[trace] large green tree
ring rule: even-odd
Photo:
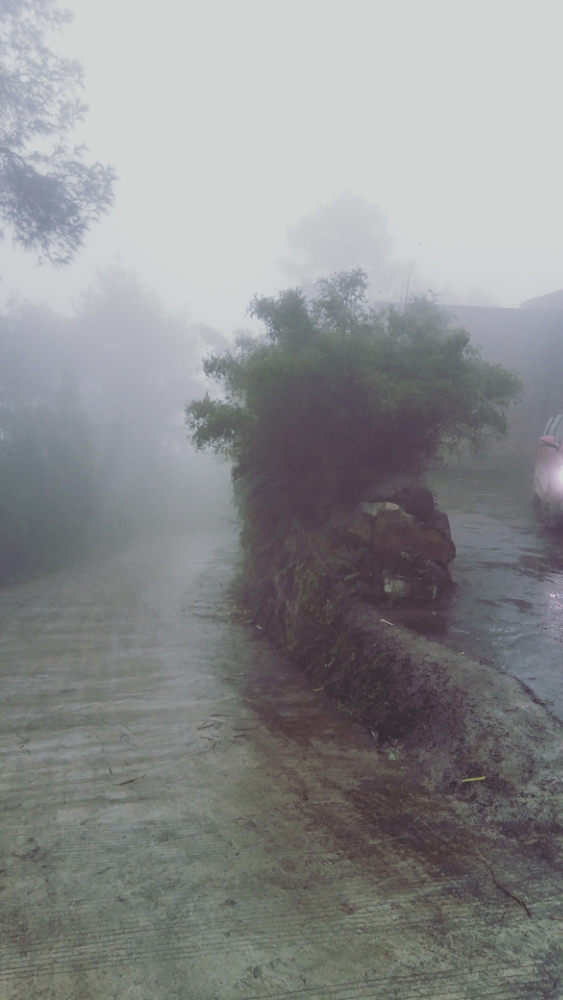
[[[65,264],[71,261],[82,244],[91,223],[98,220],[113,202],[114,169],[97,162],[87,164],[84,159],[85,146],[69,146],[69,136],[77,122],[82,120],[88,108],[81,97],[83,71],[79,62],[58,56],[48,45],[48,35],[73,19],[70,11],[60,8],[56,0],[0,0],[0,218],[3,223],[0,234],[10,231],[16,243],[57,264]]]
[[[317,297],[310,301],[298,290],[286,290],[276,298],[255,298],[250,312],[264,323],[266,333],[260,338],[241,337],[233,350],[206,358],[203,371],[223,390],[220,397],[193,401],[187,408],[187,425],[196,448],[213,447],[233,460],[233,474],[250,515],[266,523],[279,523],[280,517],[296,515],[316,519],[339,507],[359,501],[366,487],[389,473],[422,472],[445,450],[455,450],[465,443],[478,451],[490,436],[501,436],[506,430],[506,408],[519,392],[519,378],[503,368],[483,362],[465,330],[453,328],[447,316],[432,302],[419,298],[404,312],[377,313],[366,304],[367,278],[360,268],[319,281]]]

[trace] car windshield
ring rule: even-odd
[[[560,443],[563,432],[563,414],[558,414],[549,420],[544,431],[544,436],[554,436],[557,443]]]

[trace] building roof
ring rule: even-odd
[[[526,309],[556,311],[563,310],[563,289],[548,294],[530,299],[521,303],[521,308]]]

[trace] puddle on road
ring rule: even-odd
[[[379,605],[381,617],[483,662],[492,664],[517,676],[535,678],[534,689],[539,696],[557,702],[563,719],[563,674],[561,670],[563,635],[563,532],[547,532],[541,524],[531,501],[531,478],[489,473],[476,477],[450,477],[445,472],[433,477],[432,485],[442,509],[448,513],[458,554],[451,566],[453,585],[436,601],[407,606]]]
[[[517,607],[519,611],[524,612],[529,611],[534,609],[534,604],[530,601],[522,599],[512,598],[499,598],[499,602],[512,604]],[[496,602],[489,602],[481,601],[481,603],[488,603],[496,606]]]
[[[520,565],[516,562],[492,561],[480,561],[475,564],[479,567],[488,570],[505,569],[513,571],[518,571]]]

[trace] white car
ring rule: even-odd
[[[542,520],[546,528],[555,528],[563,518],[563,412],[558,412],[548,420],[544,434],[540,437],[534,472],[534,488],[535,494],[540,504]]]

